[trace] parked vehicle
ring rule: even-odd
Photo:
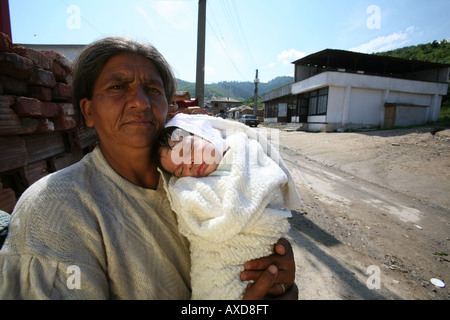
[[[259,123],[259,122],[258,118],[254,115],[244,114],[246,115],[242,115],[242,116],[239,120],[239,122],[241,122],[245,124],[245,125],[257,127]]]

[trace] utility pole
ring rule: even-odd
[[[9,36],[12,42],[12,36],[10,18],[10,13],[8,0],[0,0],[0,32],[4,33]]]
[[[256,71],[256,76],[254,81],[255,85],[254,98],[254,102],[253,115],[257,116],[256,115],[257,109],[258,89],[258,85],[259,81],[258,76],[258,68]]]
[[[199,0],[198,21],[198,27],[197,50],[197,58],[196,81],[196,96],[198,99],[200,108],[204,108],[204,76],[205,54],[205,44],[206,22],[206,0]]]

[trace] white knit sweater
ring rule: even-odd
[[[242,299],[247,283],[240,280],[240,273],[243,269],[243,264],[250,260],[272,254],[274,243],[290,229],[287,218],[291,216],[290,211],[282,208],[298,209],[300,201],[289,172],[276,151],[271,149],[270,153],[274,159],[267,156],[267,141],[255,131],[239,124],[224,120],[208,117],[214,126],[222,131],[230,148],[220,164],[231,164],[231,169],[228,175],[210,176],[203,178],[186,177],[182,178],[172,177],[165,182],[172,208],[178,215],[180,232],[189,239],[191,248],[191,271],[192,299]]]
[[[141,188],[124,179],[109,166],[98,147],[76,164],[46,177],[35,183],[22,195],[13,213],[8,237],[0,253],[0,299],[190,299],[190,282],[189,278],[190,264],[188,240],[179,234],[175,215],[172,211],[161,182],[157,190]],[[75,277],[77,270],[70,265],[78,267],[79,283]]]

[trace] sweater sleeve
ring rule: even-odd
[[[97,269],[87,265],[83,265],[77,262],[58,261],[50,258],[37,255],[8,255],[0,258],[1,274],[0,295],[3,300],[16,300],[20,299],[33,300],[56,299],[108,299],[108,288],[103,274],[99,273]],[[78,263],[80,266],[70,263]]]
[[[47,178],[30,187],[23,195],[17,204],[11,220],[9,233],[0,254],[0,298],[8,299],[106,299],[109,294],[104,253],[98,224],[86,208],[88,201],[84,201],[77,192],[57,192],[61,186],[52,184]]]

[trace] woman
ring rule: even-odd
[[[75,65],[73,77],[74,105],[80,108],[87,126],[96,128],[101,145],[76,164],[45,177],[29,187],[19,200],[12,215],[8,236],[0,253],[0,297],[6,299],[190,299],[190,263],[188,242],[177,230],[176,218],[170,207],[155,164],[151,159],[152,148],[166,121],[168,105],[174,95],[176,83],[169,65],[155,47],[121,38],[106,38],[93,43],[81,53]],[[282,295],[284,287],[273,283],[286,283],[292,287],[287,296],[296,294],[292,251],[287,242],[282,242],[282,256],[276,254],[250,263],[241,278],[258,279],[247,293],[246,298],[256,299],[268,294]]]

